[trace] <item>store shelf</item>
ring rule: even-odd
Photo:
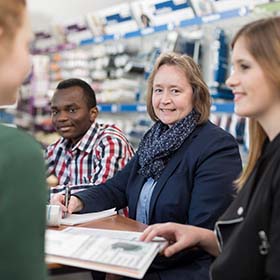
[[[248,8],[246,7],[242,7],[242,8],[231,10],[219,13],[216,13],[201,17],[195,17],[195,18],[182,21],[181,22],[179,26],[181,27],[185,27],[195,25],[200,25],[228,19],[236,17],[246,16],[249,12]]]
[[[207,24],[219,21],[237,17],[241,17],[245,16],[249,14],[249,9],[245,6],[238,9],[235,9],[200,17],[196,17],[180,21],[178,25],[172,24],[165,24],[146,28],[138,29],[134,31],[122,34],[108,34],[100,36],[97,36],[81,40],[78,44],[70,43],[54,46],[44,49],[36,49],[32,51],[34,55],[35,54],[52,53],[60,51],[73,49],[79,46],[84,46],[88,45],[104,43],[104,42],[130,38],[141,37],[152,34],[165,31],[170,31],[176,28],[182,28],[196,25],[200,25]]]
[[[77,44],[73,43],[68,43],[66,44],[62,44],[50,47],[43,49],[34,49],[31,51],[33,55],[47,54],[52,53],[63,51],[71,50],[77,48],[78,46]]]
[[[173,24],[166,24],[140,29],[127,33],[120,35],[113,34],[101,36],[94,37],[87,39],[81,41],[79,45],[82,46],[101,43],[112,40],[127,39],[135,37],[140,37],[160,32],[172,30],[177,27],[186,27],[194,25],[200,25],[237,17],[246,16],[249,12],[248,8],[244,6],[244,7],[237,9],[227,11],[223,12],[200,17],[195,17],[191,19],[187,19],[180,22],[177,26]]]
[[[103,113],[139,113],[146,112],[146,105],[144,104],[100,104],[99,106],[98,104],[99,111]],[[228,102],[222,103],[214,102],[211,107],[211,112],[220,113],[233,113],[234,111],[234,103],[232,102]]]

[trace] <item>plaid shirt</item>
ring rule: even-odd
[[[123,133],[114,125],[107,125],[94,123],[80,141],[71,149],[71,144],[66,138],[61,138],[56,142],[46,148],[45,154],[45,158],[47,165],[47,176],[52,175],[56,176],[59,182],[57,186],[50,189],[51,194],[60,193],[64,193],[65,187],[66,185],[70,186],[72,193],[83,190],[93,185],[97,185],[104,182],[115,174],[118,170],[122,169],[134,154],[133,150]]]

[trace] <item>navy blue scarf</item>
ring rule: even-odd
[[[195,110],[192,110],[186,117],[176,123],[170,128],[166,125],[159,121],[158,121],[146,132],[141,141],[137,152],[139,157],[139,164],[140,166],[139,173],[145,177],[148,178],[152,177],[154,180],[158,180],[164,169],[169,159],[174,152],[182,145],[185,140],[193,131],[196,128],[199,115]]]

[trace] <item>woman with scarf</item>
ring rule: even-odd
[[[238,195],[230,206],[217,222],[215,228],[215,233],[211,230],[203,229],[199,227],[169,223],[154,225],[147,228],[142,236],[142,240],[148,241],[157,235],[163,236],[172,241],[172,245],[165,249],[164,254],[170,256],[183,249],[187,250],[196,246],[202,248],[217,257],[211,268],[211,279],[216,280],[225,279],[229,280],[244,279],[265,280],[274,279],[280,279],[280,178],[280,78],[280,16],[261,19],[248,23],[237,32],[232,41],[232,50],[233,71],[227,82],[232,89],[234,95],[235,111],[238,115],[249,118],[250,146],[247,165],[241,176],[237,181]]]
[[[233,182],[241,172],[241,162],[237,144],[232,136],[209,121],[210,105],[210,94],[197,65],[189,56],[173,53],[163,53],[157,60],[148,82],[147,93],[147,107],[149,115],[155,122],[142,139],[137,152],[133,159],[118,173],[104,184],[76,194],[70,198],[68,209],[64,206],[64,196],[60,195],[53,197],[52,203],[60,204],[63,211],[84,213],[98,211],[115,207],[119,209],[129,206],[129,217],[143,223],[148,224],[160,223],[169,221],[212,229],[217,219],[232,201],[234,193]],[[178,255],[173,258],[160,258],[156,260],[144,279],[209,279],[208,271],[212,258],[205,250],[192,250]]]

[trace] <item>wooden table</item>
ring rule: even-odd
[[[101,229],[119,230],[128,231],[136,231],[141,232],[148,226],[146,225],[138,222],[129,218],[127,218],[123,216],[118,215],[115,215],[108,217],[89,222],[77,225],[80,227],[94,228]],[[59,264],[49,263],[48,267],[50,274],[65,273],[67,272],[81,270],[80,268],[73,268],[67,267]],[[61,230],[66,228],[66,226],[61,226],[58,228],[50,228],[53,229]]]

